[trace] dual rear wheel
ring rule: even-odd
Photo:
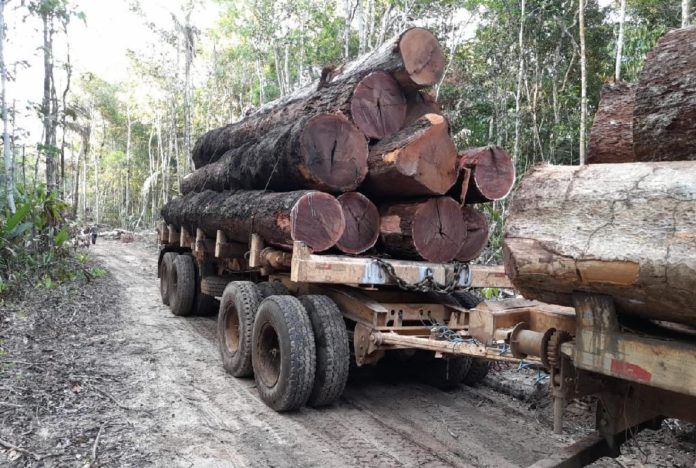
[[[348,375],[349,359],[348,335],[339,309],[328,297],[311,295],[297,298],[290,296],[280,283],[263,283],[258,286],[250,282],[233,282],[228,285],[223,296],[218,321],[219,347],[225,369],[236,377],[246,377],[253,374],[262,400],[276,411],[287,411],[297,409],[303,405],[318,406],[331,404],[339,398],[345,387]]]
[[[215,297],[204,293],[201,289],[202,279],[204,272],[204,268],[198,268],[192,256],[173,252],[168,252],[163,255],[159,269],[161,298],[163,303],[170,306],[171,313],[178,316],[201,315],[213,315],[218,311],[219,303]]]

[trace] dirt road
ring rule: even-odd
[[[122,292],[122,329],[117,332],[129,344],[130,352],[122,363],[131,369],[133,382],[142,391],[133,395],[129,405],[150,409],[148,444],[158,456],[157,465],[173,461],[182,466],[484,466],[498,467],[527,465],[568,443],[568,438],[555,436],[535,418],[535,413],[512,399],[486,388],[463,388],[454,392],[444,392],[414,381],[386,382],[382,379],[368,377],[351,381],[338,405],[318,410],[307,408],[293,414],[278,414],[268,408],[258,399],[253,380],[233,378],[223,371],[217,351],[214,318],[176,318],[161,304],[155,271],[156,251],[138,243],[126,244],[104,241],[97,244],[91,251],[112,273]]]

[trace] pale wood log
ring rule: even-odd
[[[510,207],[505,229],[504,252],[507,273],[515,286],[525,297],[562,305],[572,305],[572,293],[576,291],[605,294],[613,297],[620,312],[638,315],[647,318],[696,325],[696,301],[692,298],[696,287],[696,162],[679,162],[631,163],[578,166],[539,166],[524,177]]]

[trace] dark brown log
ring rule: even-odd
[[[471,176],[471,171],[468,167],[464,167],[460,166],[459,171],[458,178],[454,185],[450,191],[450,195],[458,200],[463,206],[466,202],[466,196],[467,194]]]
[[[599,104],[591,130],[587,160],[587,164],[606,163],[635,162],[635,157],[633,151],[633,113],[635,94],[635,85],[621,82],[619,83],[608,83],[603,86]]]
[[[461,191],[463,186],[461,181],[455,184],[451,195],[456,198],[464,200],[468,203],[483,203],[503,199],[508,195],[514,185],[516,172],[513,160],[505,150],[496,146],[486,146],[488,147],[471,148],[465,151],[460,155],[458,164],[460,168],[470,169],[467,191],[463,199]],[[467,176],[466,172],[462,172],[462,177]]]
[[[227,151],[248,144],[255,144],[264,139],[279,126],[283,126],[302,118],[306,118],[323,113],[342,113],[350,118],[351,114],[351,101],[354,90],[359,81],[375,71],[381,71],[391,74],[403,88],[416,89],[432,85],[438,82],[444,71],[444,56],[437,40],[429,31],[419,28],[411,28],[374,51],[342,67],[338,67],[326,73],[322,80],[291,95],[267,104],[254,113],[235,123],[207,132],[197,141],[193,150],[192,157],[196,168],[200,168],[221,158]]]
[[[342,236],[345,225],[343,211],[338,201],[331,195],[314,191],[300,191],[281,193],[258,191],[229,191],[221,192],[206,191],[198,193],[192,193],[172,200],[162,208],[162,215],[166,223],[179,227],[185,227],[192,233],[197,228],[201,228],[208,237],[215,238],[217,230],[223,231],[229,240],[248,243],[252,232],[260,235],[267,244],[283,248],[291,248],[293,241],[303,241],[314,251],[322,251],[331,248]]]
[[[377,208],[367,197],[357,192],[347,192],[337,198],[344,212],[345,224],[345,229],[343,234],[335,246],[344,253],[357,254],[367,251],[374,246],[379,236],[380,217]]]
[[[353,191],[362,181],[367,171],[367,143],[363,134],[343,116],[332,114],[321,114],[310,118],[302,117],[277,127],[261,140],[249,142],[227,152],[219,161],[205,166],[186,176],[181,183],[182,194],[206,190],[251,189],[270,189],[280,191],[303,189],[314,189],[332,192]]]
[[[578,291],[612,296],[620,312],[657,320],[673,321],[696,325],[696,201],[696,161],[628,163],[578,166],[539,166],[523,178],[509,207],[505,225],[504,253],[507,273],[514,285],[525,297],[549,303],[572,306],[572,293]]]
[[[465,206],[461,208],[467,233],[466,238],[455,258],[460,261],[471,261],[479,257],[481,253],[485,248],[488,242],[489,236],[489,227],[485,215],[480,211],[469,206]]]
[[[449,262],[455,258],[466,238],[466,227],[457,202],[448,197],[438,197],[425,200],[402,203],[385,204],[380,207],[380,236],[381,244],[388,253],[401,258],[419,258],[434,262]]]
[[[633,118],[633,134],[634,150],[636,161],[696,160],[696,46],[696,26],[670,31],[661,38],[653,50],[648,53],[636,90]]]
[[[430,113],[435,114],[442,114],[442,107],[436,102],[435,98],[432,94],[425,91],[412,91],[407,93],[406,94],[406,114],[403,125],[408,126],[426,114]]]
[[[354,123],[369,139],[382,139],[393,134],[402,127],[406,113],[406,99],[396,80],[389,73],[378,71],[370,74],[361,80],[355,88],[351,102],[351,113]]]
[[[452,186],[457,178],[456,165],[457,159],[456,148],[449,134],[447,120],[442,116],[434,114],[427,114],[409,126],[401,130],[394,135],[379,142],[371,148],[368,160],[368,174],[362,189],[375,196],[396,197],[445,194]]]

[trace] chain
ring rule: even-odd
[[[468,264],[459,262],[453,262],[454,269],[452,278],[445,284],[441,284],[434,280],[432,269],[426,267],[425,277],[417,283],[408,283],[397,275],[393,266],[389,263],[378,257],[371,257],[374,262],[381,267],[388,277],[394,281],[400,289],[413,292],[427,292],[450,293],[459,288],[459,283],[462,273],[469,274],[469,268]]]

